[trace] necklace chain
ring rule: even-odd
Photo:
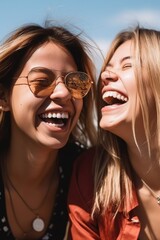
[[[40,204],[37,208],[31,208],[29,205],[24,199],[18,191],[16,187],[15,187],[13,183],[9,177],[7,173],[7,178],[11,186],[16,193],[26,206],[29,210],[30,208],[30,211],[36,215],[39,215],[35,212],[37,211],[42,207],[45,201],[47,196],[48,196],[49,191],[52,181],[52,177],[51,179],[49,185],[48,183],[48,187],[46,193],[43,198]]]
[[[9,195],[11,206],[12,210],[16,223],[23,233],[24,238],[28,236],[27,235],[32,231],[25,231],[19,222],[16,215],[14,206],[13,201],[10,190],[9,189],[8,185],[6,185],[7,190]]]
[[[40,232],[44,230],[45,226],[44,220],[40,217],[37,211],[43,206],[46,199],[48,195],[50,187],[51,187],[52,182],[53,178],[51,178],[50,183],[49,182],[47,190],[40,204],[37,208],[33,208],[29,206],[29,205],[24,199],[19,192],[9,177],[9,176],[10,175],[6,174],[7,179],[5,180],[9,180],[6,183],[6,188],[9,194],[10,201],[12,210],[15,220],[17,224],[17,225],[23,233],[24,240],[28,235],[32,230],[33,230],[37,232]],[[18,196],[29,210],[35,215],[35,217],[32,222],[32,229],[29,231],[28,232],[24,231],[24,230],[17,218],[16,214],[12,197],[11,193],[9,189],[8,182],[12,188],[16,193]]]
[[[158,205],[160,205],[160,195],[157,195],[147,184],[142,178],[141,180],[143,183],[151,193],[154,198],[156,198]]]

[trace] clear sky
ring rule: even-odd
[[[73,24],[80,28],[95,41],[104,53],[105,53],[110,42],[119,31],[129,26],[133,26],[137,22],[144,26],[160,29],[160,0],[90,0],[17,0],[1,0],[0,3],[0,40],[2,40],[9,32],[26,23],[37,23],[42,24],[47,19],[59,21],[64,24]]]

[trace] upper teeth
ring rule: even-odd
[[[127,102],[128,98],[117,92],[113,91],[108,91],[104,93],[102,97],[104,99],[108,97],[111,97],[116,98],[123,101]]]
[[[61,113],[53,113],[50,112],[42,114],[42,117],[45,118],[59,118],[68,119],[69,118],[69,114],[65,112]]]

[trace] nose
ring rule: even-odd
[[[118,80],[118,75],[115,73],[111,71],[107,70],[106,70],[102,72],[101,75],[101,79],[103,84],[108,84],[108,82],[113,82]]]
[[[58,77],[58,78],[55,83],[55,87],[50,96],[51,99],[62,99],[66,101],[72,97],[71,94],[66,86],[64,81],[64,77],[62,76],[63,77]]]

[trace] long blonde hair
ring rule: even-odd
[[[127,215],[126,206],[132,202],[133,195],[132,192],[133,188],[132,173],[127,148],[127,144],[119,137],[106,130],[99,129],[99,148],[96,155],[95,162],[95,177],[94,181],[95,185],[94,192],[95,199],[92,214],[92,216],[104,214],[107,210],[112,212],[113,220],[120,209]],[[134,48],[134,53],[133,60],[134,68],[137,85],[137,98],[142,112],[145,135],[148,145],[148,152],[150,153],[151,140],[152,133],[150,124],[153,117],[149,115],[148,105],[150,104],[147,96],[145,83],[149,84],[149,88],[150,88],[154,97],[155,111],[155,116],[154,116],[156,124],[155,129],[158,133],[157,139],[160,139],[160,85],[160,32],[152,29],[148,29],[137,26],[135,28],[126,30],[121,32],[116,36],[111,45],[102,68],[102,72],[104,70],[106,65],[110,60],[116,50],[120,45],[129,40],[132,40]],[[98,121],[100,121],[101,115],[101,107],[103,106],[101,94],[101,80],[99,77],[99,87],[97,100],[98,117]],[[139,147],[136,138],[135,120],[133,115],[133,126],[132,126],[134,138],[138,148]]]

